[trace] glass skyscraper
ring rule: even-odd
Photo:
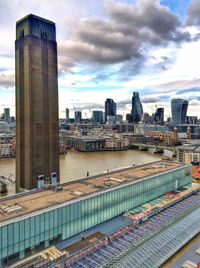
[[[75,111],[75,123],[81,123],[82,119],[82,112],[80,111]]]
[[[116,116],[116,103],[112,100],[114,99],[109,99],[111,98],[107,99],[106,98],[105,105],[105,122],[107,122],[107,117],[110,116]]]
[[[98,111],[96,110],[92,112],[92,117],[93,123],[103,123],[103,112],[102,111]]]
[[[132,121],[136,123],[140,121],[143,114],[143,109],[142,105],[140,101],[139,94],[138,92],[133,92],[132,103],[132,112],[131,110],[132,117]]]
[[[164,108],[157,108],[155,115],[155,123],[159,124],[163,124],[164,122]]]
[[[175,124],[182,124],[186,123],[186,118],[188,106],[188,101],[183,99],[172,99],[171,102],[172,119],[172,123]]]

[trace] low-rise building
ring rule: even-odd
[[[182,145],[184,146],[179,146],[177,150],[177,156],[178,160],[180,163],[189,164],[193,162],[200,163],[200,146],[190,145]]]
[[[9,157],[13,157],[15,154],[15,147],[14,143],[9,142],[9,143],[0,142],[0,158]]]
[[[106,146],[106,140],[107,139],[94,136],[67,136],[66,139],[67,147],[72,147],[77,150],[82,151],[100,151],[105,150]]]
[[[182,187],[190,185],[192,181],[191,172],[191,166],[168,161],[157,161],[157,162],[146,164],[141,166],[126,168],[121,170],[66,183],[59,187],[59,191],[53,188],[46,190],[36,190],[31,192],[19,194],[1,199],[0,204],[0,267],[9,266],[11,262],[24,258],[39,250],[41,250],[59,241],[60,242],[73,236],[81,233],[88,229],[124,213],[163,195],[167,192],[175,190]]]
[[[146,134],[147,137],[151,137],[158,140],[160,142],[165,145],[173,145],[175,141],[178,141],[175,138],[174,132],[168,131],[147,131]]]
[[[106,141],[106,149],[109,150],[125,150],[129,148],[129,142],[128,138],[107,138]]]

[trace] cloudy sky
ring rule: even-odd
[[[30,13],[50,19],[56,23],[58,51],[59,87],[59,107],[60,117],[64,117],[64,110],[68,106],[72,117],[74,108],[83,110],[83,116],[90,116],[90,112],[95,109],[103,109],[105,98],[113,98],[117,103],[118,113],[125,114],[131,110],[131,97],[133,91],[139,91],[145,112],[153,113],[157,107],[165,107],[165,118],[171,115],[170,98],[184,98],[189,100],[189,115],[196,115],[200,117],[200,0],[81,0],[0,0],[0,114],[5,107],[10,107],[13,116],[15,112],[15,65],[14,56],[15,22]]]

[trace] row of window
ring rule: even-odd
[[[22,250],[28,247],[33,247],[43,241],[62,234],[62,239],[70,237],[106,220],[118,215],[123,212],[138,206],[164,194],[164,193],[175,189],[177,185],[179,187],[191,183],[191,176],[184,176],[185,170],[183,169],[176,172],[167,173],[133,185],[129,185],[118,189],[113,189],[112,191],[82,200],[64,207],[53,210],[45,213],[4,226],[0,228],[0,258],[10,255],[16,252],[16,250]]]

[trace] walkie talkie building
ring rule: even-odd
[[[171,102],[172,119],[172,123],[175,124],[182,124],[186,123],[186,118],[188,106],[188,101],[183,99],[172,99]]]

